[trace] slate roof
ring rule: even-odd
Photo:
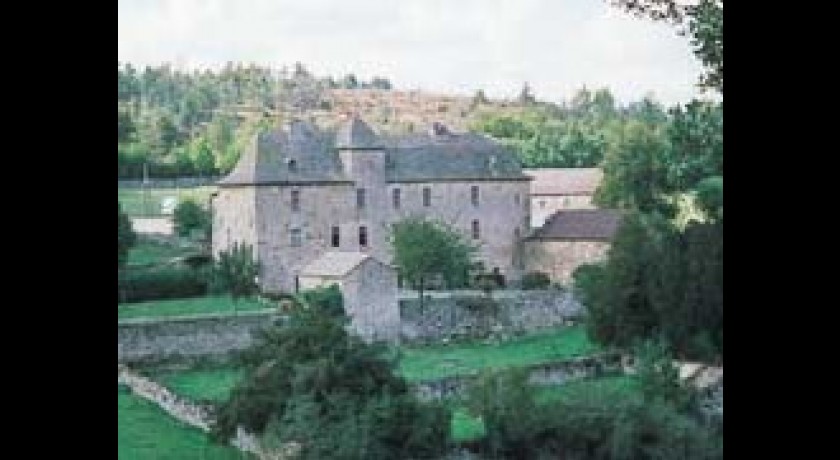
[[[531,195],[590,195],[594,194],[602,179],[603,173],[600,168],[546,168],[542,169],[526,169],[522,171],[535,179],[531,183]]]
[[[373,257],[369,254],[360,252],[328,251],[305,267],[301,272],[301,276],[341,277],[347,275],[366,260]]]
[[[234,169],[229,175],[218,182],[220,186],[238,185],[348,182],[337,149],[383,149],[386,154],[386,182],[420,182],[450,180],[531,180],[522,171],[518,159],[509,149],[485,136],[471,133],[451,133],[443,128],[435,133],[393,137],[378,137],[360,118],[354,117],[342,125],[335,136],[318,131],[309,123],[297,121],[271,132],[255,136],[252,145],[245,151]]]
[[[527,239],[532,240],[586,241],[610,241],[614,236],[620,224],[622,216],[620,210],[606,209],[571,209],[558,211],[550,217],[543,226],[533,232]]]
[[[251,144],[243,153],[238,163],[230,174],[218,182],[219,185],[241,185],[287,183],[337,182],[346,181],[341,163],[333,148],[333,138],[317,131],[310,123],[299,121],[294,121],[274,131],[259,134],[254,137]]]
[[[387,138],[389,157],[388,180],[393,182],[474,179],[500,179],[529,180],[522,172],[520,164],[515,155],[502,145],[483,135],[471,133],[447,133],[438,135],[424,134]]]

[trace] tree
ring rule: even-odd
[[[220,252],[213,271],[214,290],[228,292],[236,302],[239,298],[255,294],[258,290],[257,277],[259,273],[259,268],[253,254],[252,246],[239,242],[235,242],[230,249]]]
[[[402,277],[418,289],[421,312],[424,305],[423,293],[427,283],[435,276],[441,276],[451,286],[464,283],[476,248],[467,242],[461,234],[444,224],[420,218],[409,218],[398,222],[392,226],[391,235],[395,263]]]
[[[236,357],[245,375],[227,400],[218,408],[212,434],[216,441],[229,440],[240,426],[260,436],[263,444],[271,449],[294,443],[300,446],[300,459],[369,459],[438,458],[448,446],[450,413],[443,405],[418,402],[406,381],[395,373],[396,361],[386,346],[367,344],[346,331],[347,316],[337,317],[332,309],[316,301],[310,301],[309,308],[294,308],[285,324],[267,328],[256,334],[253,345]]]
[[[126,214],[124,214],[121,208],[121,205],[118,201],[118,268],[122,268],[127,261],[129,249],[136,243],[137,236],[132,227],[131,221]]]
[[[211,148],[206,140],[201,138],[196,142],[194,143],[192,148],[193,154],[193,162],[197,171],[200,175],[207,176],[212,175],[215,170],[215,159]]]
[[[479,89],[480,90],[477,90],[473,98],[472,104],[475,106],[484,105],[488,103],[489,101],[486,96],[483,90]]]
[[[205,232],[209,231],[210,223],[209,212],[204,209],[192,199],[186,199],[180,201],[175,208],[173,217],[175,229],[178,235],[184,237],[188,236],[195,230],[199,230]]]
[[[524,105],[530,105],[536,102],[536,100],[531,90],[530,86],[526,81],[523,86],[517,98],[517,103]]]

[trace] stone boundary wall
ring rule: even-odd
[[[169,415],[183,423],[201,430],[205,432],[209,431],[213,421],[209,407],[193,403],[176,395],[161,385],[134,372],[122,365],[118,365],[118,384],[126,385],[134,394],[155,404]],[[267,454],[262,450],[256,437],[239,428],[235,437],[231,440],[231,444],[243,451],[254,454],[260,459],[281,458],[274,454]]]
[[[605,353],[603,354],[586,356],[547,363],[528,366],[529,378],[529,383],[540,386],[555,386],[582,379],[612,374],[623,374],[626,369],[626,362],[619,353]],[[457,397],[465,395],[471,382],[477,377],[479,373],[474,373],[412,383],[414,390],[419,397],[424,400],[438,400],[451,397]]]
[[[252,343],[252,332],[269,326],[283,318],[272,311],[244,312],[234,314],[124,320],[118,322],[118,362],[130,364],[139,363],[151,363],[181,358],[189,359],[222,357],[247,347]]]
[[[568,291],[550,290],[516,291],[502,290],[493,293],[492,298],[499,306],[498,316],[490,319],[494,332],[519,333],[566,325],[576,322],[583,316],[584,308]],[[402,338],[408,341],[421,340],[436,340],[461,336],[469,336],[471,332],[481,327],[482,315],[465,306],[472,299],[481,299],[481,294],[477,292],[456,292],[447,295],[433,294],[424,302],[423,311],[419,310],[419,300],[404,293],[400,296],[400,306]]]

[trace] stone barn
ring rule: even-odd
[[[558,211],[572,209],[591,209],[596,208],[593,202],[593,197],[603,178],[603,172],[598,168],[543,168],[539,169],[524,169],[523,173],[533,178],[530,185],[531,221],[531,228],[539,228],[553,215]]]
[[[399,338],[400,322],[397,288],[397,273],[395,268],[375,258],[369,253],[328,251],[312,262],[302,270],[299,278],[300,288],[306,289],[337,284],[343,294],[345,311],[351,319],[353,330],[367,340],[383,340],[394,341]]]
[[[554,281],[565,285],[571,282],[574,270],[580,265],[597,262],[605,259],[611,242],[619,226],[622,217],[619,211],[603,209],[560,210],[549,218],[544,225],[532,233],[523,243],[524,260],[528,271],[545,272]]]

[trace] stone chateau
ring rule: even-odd
[[[490,269],[497,267],[509,279],[518,279],[525,269],[520,252],[520,242],[530,228],[529,176],[524,174],[515,155],[498,143],[480,134],[450,132],[444,125],[434,124],[428,133],[395,137],[379,136],[358,117],[351,116],[341,125],[336,136],[321,132],[309,123],[297,121],[286,124],[274,131],[258,135],[230,174],[218,182],[218,191],[211,201],[213,216],[212,248],[215,255],[236,242],[252,244],[260,265],[260,285],[264,292],[293,291],[299,287],[302,274],[309,265],[329,252],[357,252],[367,254],[387,264],[392,260],[389,238],[389,225],[409,216],[421,216],[440,220],[461,231],[479,246],[478,258]]]

